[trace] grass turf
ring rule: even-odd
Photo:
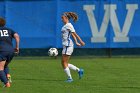
[[[13,83],[12,81],[12,86],[9,88],[2,88],[2,84],[1,83],[0,89],[0,93],[139,93],[140,89],[140,58],[89,58],[84,57],[80,58],[73,58],[70,60],[70,64],[71,63],[79,67],[80,67],[84,68],[85,74],[84,72],[84,77],[80,80],[79,81],[77,72],[71,71],[74,81],[75,82],[69,83],[63,82],[66,80],[66,76],[61,66],[61,60],[60,58],[56,59],[51,58],[43,59],[32,58],[32,60],[24,58],[22,58],[22,60],[18,59],[14,59],[10,65],[11,72]]]

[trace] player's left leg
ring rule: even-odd
[[[10,84],[7,79],[4,71],[4,66],[6,62],[7,61],[0,61],[0,78],[3,83],[4,83],[5,87],[10,87]]]

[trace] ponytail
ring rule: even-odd
[[[65,16],[69,19],[71,19],[72,17],[72,19],[75,23],[78,19],[78,15],[74,12],[65,12],[64,15]]]

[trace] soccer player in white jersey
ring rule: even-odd
[[[81,79],[83,75],[83,71],[85,70],[79,68],[74,65],[69,63],[70,56],[72,55],[74,47],[73,41],[71,40],[70,36],[72,36],[74,40],[76,45],[80,47],[80,46],[84,46],[85,44],[79,36],[75,31],[75,30],[72,24],[69,22],[71,18],[75,23],[77,21],[78,17],[76,13],[72,12],[64,12],[61,18],[62,18],[62,22],[63,20],[64,25],[61,30],[62,34],[62,43],[63,47],[62,54],[62,65],[64,70],[68,77],[67,81],[65,82],[71,82],[73,81],[70,71],[70,69],[77,71],[79,76],[79,79]]]

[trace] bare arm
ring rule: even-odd
[[[76,37],[74,34],[76,32],[72,32],[72,36],[77,46],[81,46],[80,42],[79,44]]]
[[[20,38],[18,34],[16,32],[14,35],[15,42],[16,40],[16,45],[15,52],[19,53],[19,46]]]
[[[81,46],[81,45],[84,46],[85,44],[79,36],[79,35],[76,34],[76,32],[72,32],[72,36],[77,46]],[[80,44],[78,43],[77,38],[80,42]]]

